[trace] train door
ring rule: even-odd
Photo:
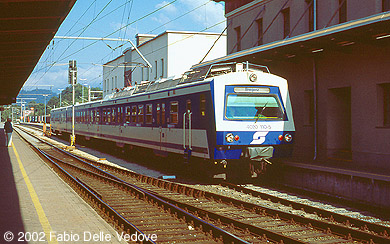
[[[183,142],[184,156],[186,162],[190,159],[192,151],[192,117],[191,100],[187,100],[186,103],[186,108],[184,113],[183,114]]]
[[[166,114],[166,105],[163,101],[163,103],[158,103],[156,106],[157,113],[156,114],[156,119],[157,125],[159,128],[159,138],[160,136],[159,150],[162,152],[166,152],[167,134]]]

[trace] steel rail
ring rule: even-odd
[[[106,182],[110,182],[111,184],[115,184],[119,187],[124,187],[138,195],[139,198],[145,198],[150,201],[156,202],[161,206],[173,213],[177,214],[178,218],[182,218],[189,222],[193,223],[195,227],[201,227],[204,232],[212,234],[217,239],[222,238],[224,243],[240,243],[249,244],[249,243],[234,235],[191,214],[176,206],[141,188],[116,177],[102,170],[95,166],[88,163],[61,149],[54,147],[58,150],[62,151],[86,164],[98,172],[90,171],[69,163],[68,163],[45,152],[26,140],[20,133],[18,133],[31,147],[53,163],[59,168],[64,171],[63,167],[59,166],[54,160],[59,162],[66,166],[88,174],[97,177],[103,178]],[[95,194],[93,189],[88,185],[84,185],[81,181],[67,173],[76,181],[97,198],[99,194]],[[116,214],[136,228],[137,227],[129,222],[112,208],[110,207]],[[48,143],[38,138],[37,139],[45,143]],[[101,202],[104,201],[100,198]],[[140,231],[141,234],[144,234]]]
[[[341,223],[348,223],[357,227],[363,230],[367,230],[374,231],[377,233],[383,233],[384,236],[390,233],[390,228],[379,224],[370,222],[355,218],[352,218],[348,216],[317,207],[278,197],[273,195],[261,192],[246,188],[242,186],[237,185],[230,183],[224,182],[219,184],[221,185],[240,192],[271,201],[275,203],[280,203],[287,206],[290,206],[294,209],[298,210],[302,210],[309,213],[318,214],[322,217],[329,218]]]
[[[101,213],[111,220],[116,220],[111,222],[116,228],[128,234],[135,231],[142,235],[147,236],[134,225],[128,221],[114,209],[102,200],[101,196],[100,196],[93,191],[86,185],[78,179],[73,176],[66,170],[55,162],[46,154],[41,150],[28,142],[23,136],[21,136],[30,146],[50,163],[50,167],[65,181],[88,202],[93,205],[97,207]],[[148,240],[144,243],[156,243],[152,240]]]
[[[272,216],[278,216],[284,219],[289,220],[293,219],[296,223],[309,224],[317,228],[330,231],[346,237],[350,236],[356,239],[369,241],[371,240],[377,243],[385,243],[390,242],[390,240],[386,235],[380,236],[377,234],[373,234],[366,231],[349,228],[345,226],[313,219],[309,219],[304,217],[292,214],[279,210],[267,208],[257,205],[232,198],[200,190],[187,186],[147,176],[141,175],[137,173],[121,169],[111,166],[95,162],[92,164],[98,164],[100,167],[112,170],[121,174],[130,176],[144,182],[169,190],[179,193],[199,197],[212,198],[223,202],[232,203],[237,206],[242,206],[248,209],[253,209],[259,213],[264,212]],[[73,155],[61,149],[59,149],[70,155]],[[77,158],[81,157],[75,156]]]

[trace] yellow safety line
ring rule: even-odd
[[[45,233],[47,242],[49,243],[58,244],[58,242],[54,234],[51,237],[51,233],[53,233],[53,231],[47,218],[45,214],[42,206],[31,182],[27,174],[21,161],[18,153],[15,147],[13,141],[12,143],[12,147],[18,162],[20,169],[29,192],[40,221],[42,227]]]

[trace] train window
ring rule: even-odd
[[[126,123],[130,123],[131,121],[131,108],[130,107],[126,107],[126,113],[125,117]]]
[[[178,111],[179,103],[176,101],[170,103],[170,123],[175,124],[179,123],[178,122]]]
[[[152,124],[153,120],[152,111],[152,104],[147,104],[146,107],[146,124]]]
[[[161,106],[161,124],[164,125],[165,123],[165,103],[162,103]]]
[[[123,107],[118,107],[117,110],[117,121],[118,123],[122,123],[123,111]]]
[[[98,108],[96,111],[96,122],[99,123],[100,123],[100,111]]]
[[[107,109],[107,113],[106,111],[107,115],[106,113],[107,122],[110,123],[111,123],[111,109]]]
[[[102,114],[102,122],[105,123],[107,122],[107,113],[106,109],[103,109]]]
[[[161,125],[161,108],[159,103],[157,104],[156,105],[156,114],[157,118],[156,119],[157,125]]]
[[[113,107],[111,111],[113,112],[111,112],[112,118],[112,122],[115,123],[117,122],[117,115],[115,107],[114,109]]]
[[[206,99],[205,94],[201,94],[200,97],[200,112],[201,116],[205,116],[206,114]]]
[[[132,121],[130,122],[135,123],[137,122],[137,106],[132,106],[132,111],[131,113]]]
[[[283,120],[284,116],[279,100],[277,96],[269,95],[265,96],[265,95],[239,94],[228,94],[226,104],[226,108],[225,115],[227,119],[234,120]]]
[[[143,123],[144,121],[144,105],[138,105],[138,123]]]

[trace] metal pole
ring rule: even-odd
[[[74,109],[75,105],[75,79],[72,79],[72,133],[71,146],[74,146],[75,144],[75,107]]]
[[[92,101],[91,100],[91,89],[89,85],[88,90],[88,102]]]
[[[21,115],[20,113],[21,116],[20,121],[23,122],[23,99],[21,99]]]
[[[60,105],[59,103],[60,106],[58,107],[62,107],[62,99],[61,101],[62,97],[62,91],[65,89],[58,89],[60,92],[60,98],[59,96],[60,100]]]
[[[317,29],[317,0],[313,0],[313,30],[316,31]]]
[[[44,122],[46,125],[46,99],[47,95],[44,96],[45,100],[44,113]]]
[[[141,53],[137,47],[130,39],[114,38],[105,38],[87,37],[80,37],[62,36],[55,36],[52,38],[59,39],[73,39],[90,40],[94,40],[111,41],[126,41],[130,43],[143,60],[144,60],[148,67],[152,68],[152,66],[148,61]]]

